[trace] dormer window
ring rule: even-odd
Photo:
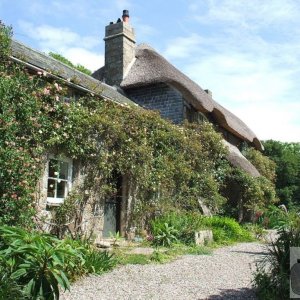
[[[72,181],[72,160],[67,158],[50,158],[48,162],[47,171],[47,205],[52,205],[56,206],[61,204],[67,196],[71,189]]]

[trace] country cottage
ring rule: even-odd
[[[159,111],[162,117],[167,119],[176,124],[180,124],[187,120],[191,122],[203,122],[204,120],[216,125],[217,130],[223,135],[224,143],[228,149],[227,159],[233,166],[241,168],[254,177],[259,177],[259,173],[256,169],[242,154],[239,149],[246,144],[260,150],[264,149],[256,136],[245,123],[214,100],[210,91],[203,89],[171,64],[163,57],[148,45],[142,44],[136,47],[134,30],[129,22],[129,12],[124,9],[122,18],[115,23],[111,22],[105,29],[105,66],[96,71],[91,77],[71,68],[60,62],[44,54],[30,48],[16,41],[12,41],[12,60],[25,65],[30,73],[46,72],[48,78],[60,79],[69,89],[71,97],[79,97],[86,94],[96,94],[107,100],[134,107],[139,106],[143,108]],[[96,234],[97,238],[107,237],[112,233],[120,232],[123,236],[129,230],[132,201],[135,187],[131,185],[130,179],[123,174],[116,173],[114,177],[116,191],[112,197],[103,200],[97,207],[86,205],[83,209],[80,225],[84,231],[90,231]],[[82,162],[73,160],[69,157],[49,152],[45,157],[45,165],[44,175],[39,184],[39,194],[37,200],[46,224],[50,224],[52,215],[56,207],[62,204],[70,192],[82,179]],[[69,223],[71,230],[78,225]],[[97,195],[90,195],[90,197],[97,197]],[[67,97],[64,101],[68,101]]]

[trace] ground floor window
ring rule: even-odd
[[[57,205],[61,204],[68,194],[71,189],[72,181],[72,160],[67,158],[60,158],[50,157],[48,161],[47,168],[47,205]]]

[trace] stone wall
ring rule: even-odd
[[[173,88],[163,83],[156,84],[137,88],[135,88],[126,90],[126,93],[130,99],[145,108],[153,110],[158,110],[163,118],[169,119],[176,124],[182,123],[184,118],[184,103],[182,95],[177,91]]]

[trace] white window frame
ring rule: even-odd
[[[72,188],[72,179],[73,163],[72,159],[61,156],[59,156],[49,155],[48,157],[46,171],[46,183],[45,181],[47,196],[47,205],[50,206],[57,206],[61,205],[64,201],[64,200],[68,195]],[[57,177],[49,177],[49,164],[51,160],[56,160],[60,162],[64,162],[68,164],[68,172],[67,179],[61,179],[59,178],[59,174],[57,174]],[[66,183],[66,187],[64,197],[48,197],[48,180],[51,179],[55,181],[56,182],[61,181],[65,181]],[[56,187],[55,192],[56,193],[57,192],[57,188]]]

